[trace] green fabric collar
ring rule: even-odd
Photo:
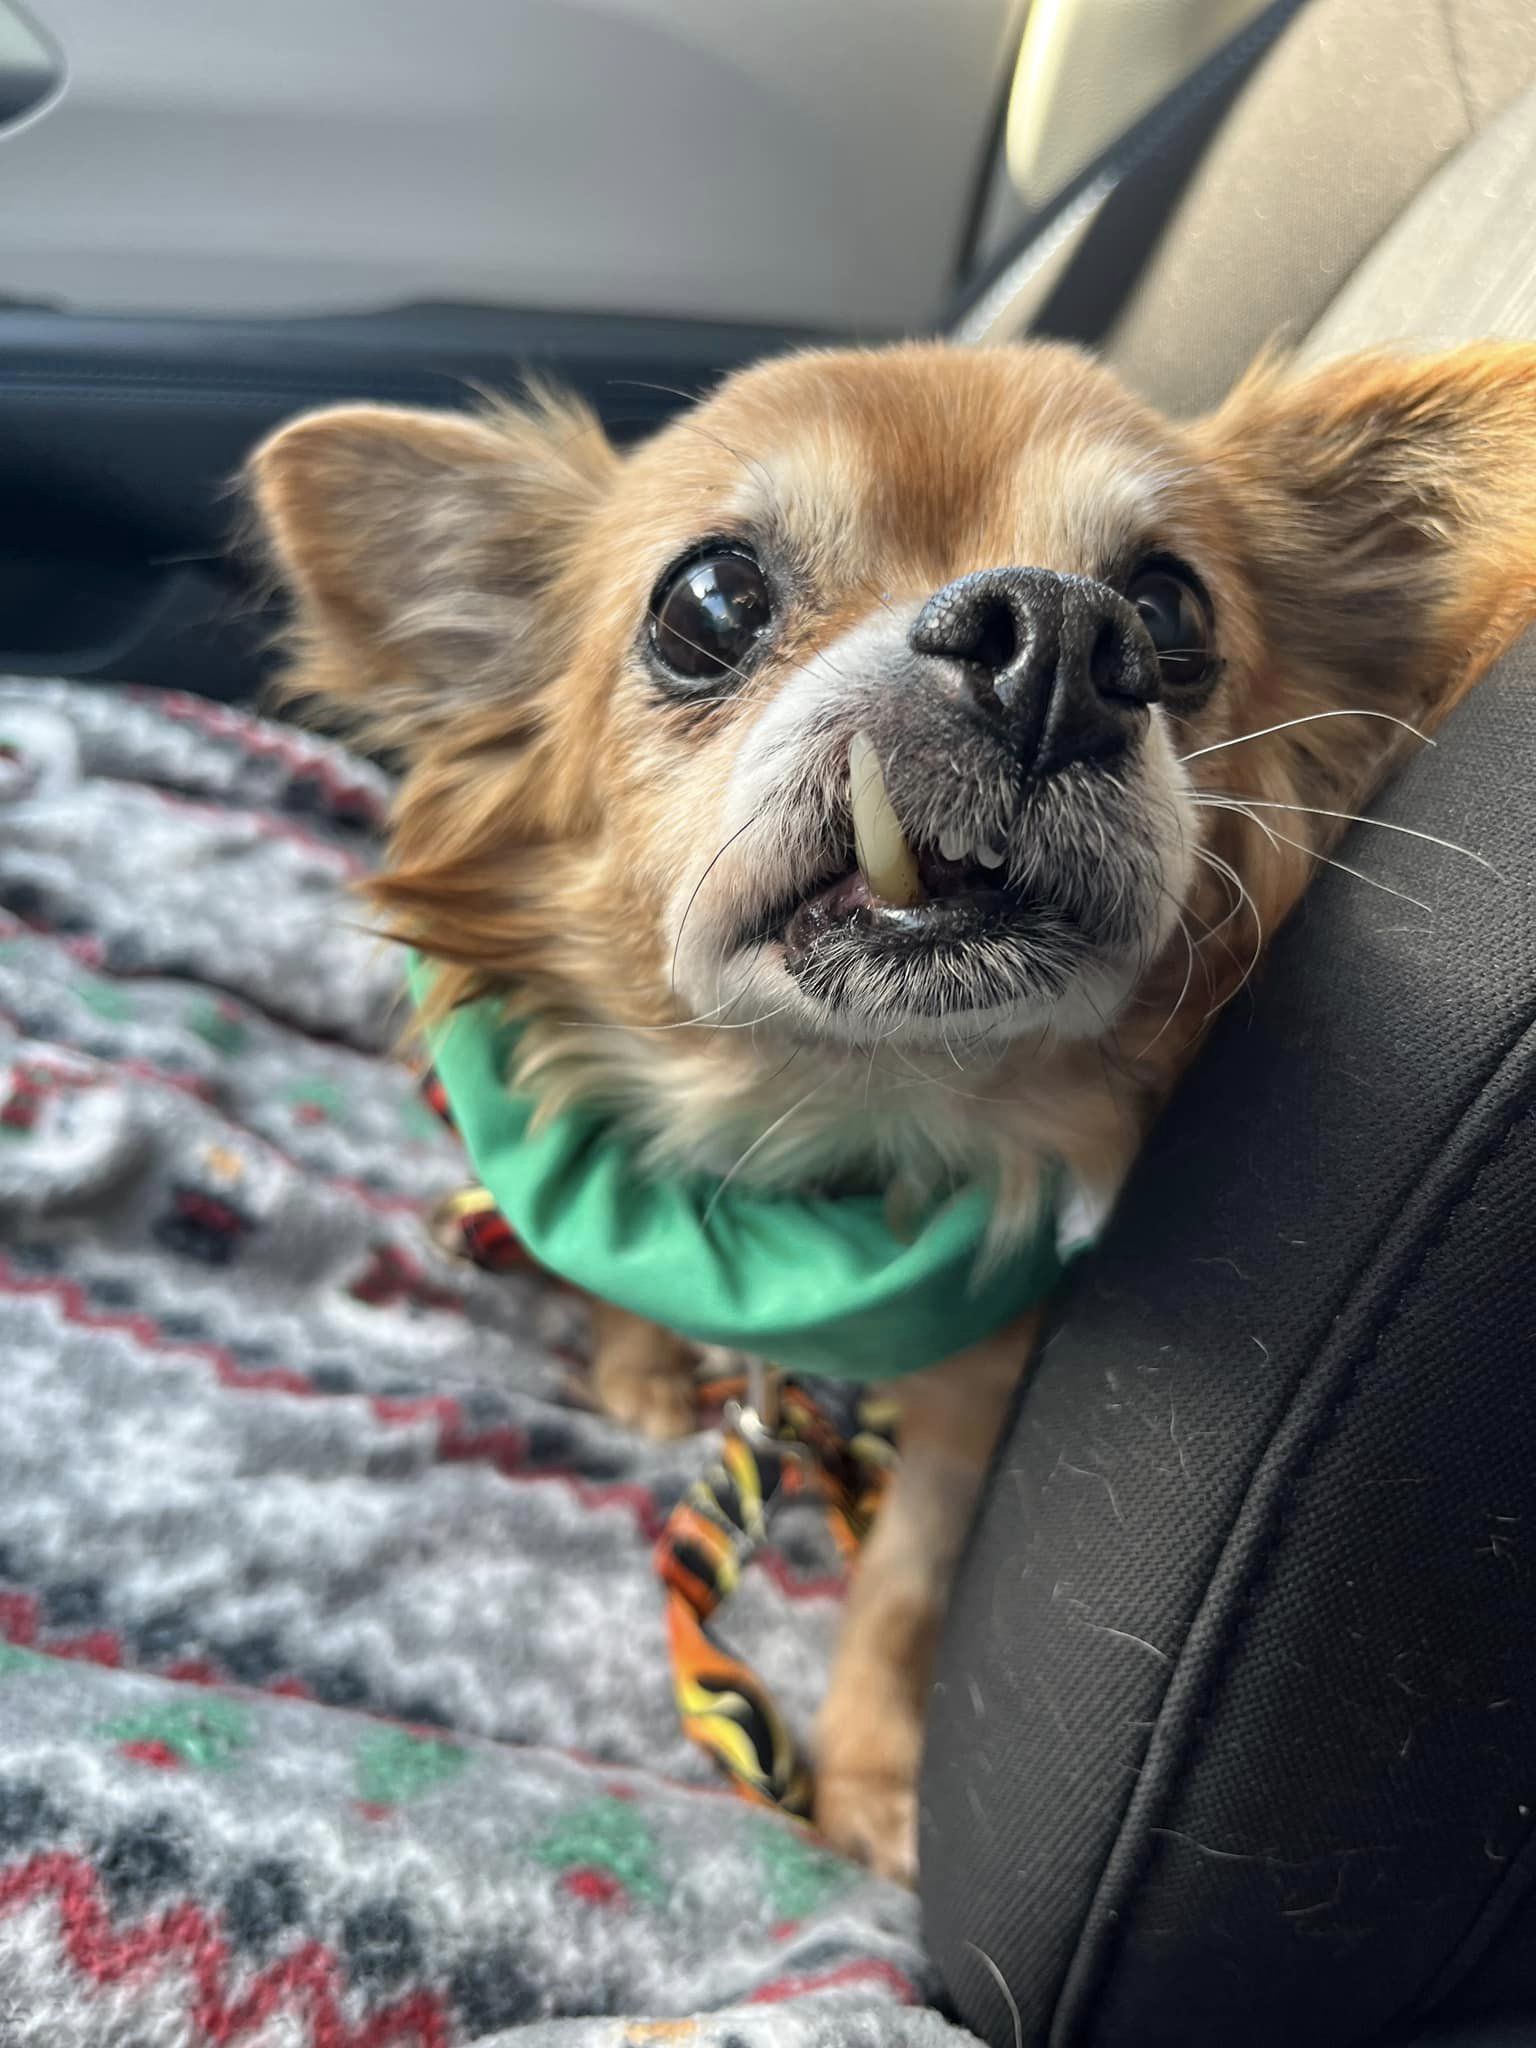
[[[1064,1232],[1059,1172],[1033,1240],[994,1268],[978,1269],[988,1202],[980,1188],[964,1189],[933,1209],[909,1242],[892,1232],[880,1198],[768,1196],[696,1176],[661,1181],[645,1175],[629,1146],[600,1115],[569,1110],[532,1131],[533,1102],[510,1091],[503,1078],[516,1034],[492,1001],[459,1011],[431,1042],[435,1067],[476,1172],[535,1261],[580,1288],[693,1339],[758,1355],[790,1371],[843,1379],[881,1379],[921,1370],[982,1339],[1045,1298],[1091,1231],[1071,1223]],[[420,994],[426,971],[413,959],[412,984]]]

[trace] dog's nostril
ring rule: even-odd
[[[993,674],[999,674],[1013,663],[1019,652],[1019,635],[1018,624],[1013,608],[1004,600],[1000,599],[981,605],[975,618],[969,646],[960,651],[964,657]]]
[[[1123,636],[1114,624],[1107,622],[1100,627],[1093,644],[1089,660],[1089,679],[1094,691],[1101,695],[1114,695],[1122,690],[1125,649]]]

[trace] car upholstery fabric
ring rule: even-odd
[[[1388,231],[1315,326],[1299,354],[1304,364],[1381,343],[1434,346],[1481,338],[1524,339],[1536,334],[1536,86],[1525,91],[1482,136],[1443,165],[1407,214]]]
[[[1536,78],[1536,11],[1527,0],[1307,0],[1247,78],[1173,206],[1142,269],[1100,342],[1101,350],[1142,396],[1177,412],[1196,412],[1218,400],[1261,346],[1275,338],[1300,341],[1437,170],[1484,130]],[[964,339],[974,342],[1016,339],[1040,305],[1038,252],[1027,248],[985,295],[986,319],[965,324]],[[1041,239],[1056,244],[1069,239],[1058,222]],[[1006,279],[1016,270],[1020,291],[1011,298]]]

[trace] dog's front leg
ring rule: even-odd
[[[916,1783],[935,1640],[956,1559],[1011,1395],[1032,1349],[1039,1318],[1033,1313],[996,1336],[901,1384],[900,1463],[856,1570],[816,1742],[816,1824],[835,1845],[891,1878],[913,1882],[916,1857]]]
[[[593,1299],[592,1304],[592,1387],[600,1407],[608,1414],[658,1441],[680,1437],[697,1428],[694,1366],[696,1350],[673,1333],[624,1309]]]

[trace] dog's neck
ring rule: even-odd
[[[919,1204],[955,1186],[978,1182],[994,1192],[1000,1238],[1031,1229],[1038,1214],[1042,1163],[1061,1160],[1074,1180],[1103,1199],[1113,1194],[1142,1134],[1144,1093],[1135,1076],[1106,1067],[1103,1047],[1014,1043],[988,1056],[909,1051],[886,1044],[869,1049],[803,1046],[778,1052],[731,1043],[707,1030],[657,1033],[533,1018],[522,1042],[516,1080],[552,1111],[579,1100],[600,1103],[638,1138],[652,1171],[703,1173],[759,1190],[789,1193],[876,1191]]]

